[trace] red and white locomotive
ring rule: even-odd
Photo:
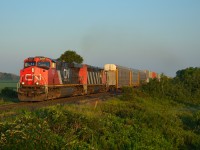
[[[82,95],[92,93],[102,92],[106,90],[106,76],[104,70],[100,68],[87,65],[83,64],[71,64],[64,62],[58,61],[45,57],[36,56],[38,57],[30,57],[24,60],[24,68],[20,72],[20,80],[18,90],[18,97],[20,101],[40,101],[57,98],[62,97],[78,95]]]
[[[122,67],[114,64],[105,64],[104,69],[84,64],[77,64],[73,63],[69,64],[70,63],[55,60],[45,57],[37,56],[35,57],[30,57],[24,60],[24,68],[20,72],[20,81],[18,87],[18,97],[20,101],[41,101],[63,97],[79,95],[83,95],[93,93],[104,92],[110,90],[116,90],[121,88],[124,86],[129,86],[136,87],[145,82],[149,82],[149,79],[154,78],[158,78],[159,80],[159,75],[154,72],[131,69],[126,67]]]

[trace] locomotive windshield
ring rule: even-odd
[[[32,62],[25,62],[24,67],[25,68],[32,66],[35,66],[36,64],[36,62],[34,61]]]
[[[37,66],[42,68],[49,69],[50,67],[50,62],[46,61],[40,61],[42,62],[38,62],[37,65]]]

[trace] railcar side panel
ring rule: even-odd
[[[98,69],[94,69],[88,68],[88,73],[87,71],[88,78],[87,82],[88,80],[88,85],[98,85],[102,84],[102,70]]]
[[[85,65],[84,64],[82,68],[80,68],[79,73],[80,84],[86,85],[87,83],[87,66]]]
[[[136,87],[139,86],[140,83],[139,78],[139,71],[137,70],[131,70],[132,76],[132,86]]]
[[[106,90],[105,79],[105,77],[103,69],[91,66],[87,66],[87,88],[88,94],[91,93],[93,93],[102,92]]]
[[[118,79],[117,83],[118,83],[117,87],[120,88],[122,88],[124,86],[130,86],[130,78],[131,80],[130,73],[130,69],[123,67],[117,66],[118,75]]]
[[[116,76],[116,71],[108,71],[107,74],[107,85],[110,86],[116,86],[116,79],[117,81]]]
[[[48,84],[51,85],[58,85],[62,83],[60,80],[62,80],[59,75],[60,72],[59,72],[54,68],[50,69],[49,68],[48,80]]]
[[[145,71],[141,71],[140,69],[139,73],[140,77],[140,83],[145,83],[147,79]]]
[[[156,78],[157,75],[156,72],[152,72],[152,79]]]

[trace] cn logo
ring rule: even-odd
[[[25,77],[26,82],[27,81],[31,81],[35,80],[36,81],[40,81],[41,79],[41,74],[36,75],[32,74],[26,74]]]

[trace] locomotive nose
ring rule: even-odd
[[[22,85],[40,85],[41,83],[40,84],[42,77],[40,73],[40,71],[38,71],[38,69],[34,67],[29,67],[31,68],[27,68],[22,71],[21,74],[22,77],[21,82]]]

